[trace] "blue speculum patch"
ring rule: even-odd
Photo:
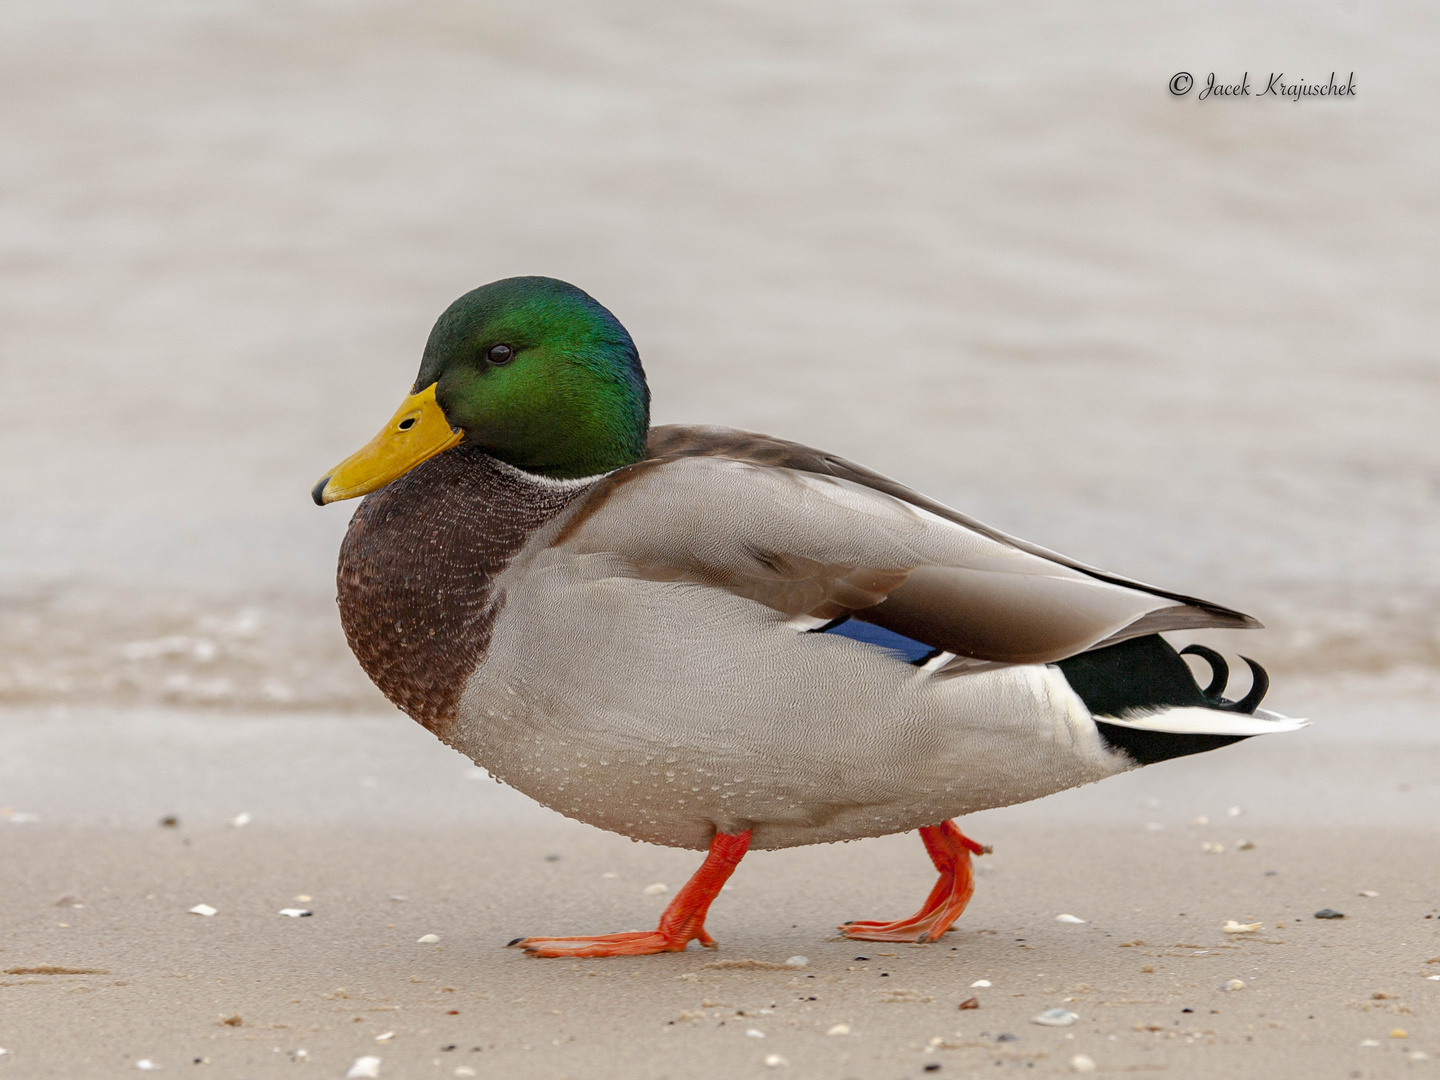
[[[839,635],[892,652],[907,662],[913,663],[931,656],[935,651],[931,646],[882,627],[854,619],[847,620],[824,631],[826,633]]]

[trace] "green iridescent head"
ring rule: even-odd
[[[429,336],[413,392],[436,384],[435,398],[449,423],[464,432],[465,441],[516,467],[554,478],[575,478],[611,470],[644,458],[649,419],[649,393],[637,351],[627,331],[608,310],[583,291],[563,281],[544,277],[515,277],[487,284],[460,297],[440,316]]]

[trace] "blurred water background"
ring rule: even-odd
[[[1440,689],[1440,266],[1439,9],[1419,3],[1214,4],[1037,2],[999,7],[943,3],[549,2],[170,0],[7,0],[0,21],[0,702],[31,707],[148,705],[338,711],[388,708],[348,654],[333,609],[334,555],[352,506],[313,507],[310,484],[377,430],[410,386],[430,323],[456,295],[496,277],[540,272],[576,282],[614,310],[636,337],[654,390],[656,422],[723,422],[809,442],[880,469],[998,526],[1100,566],[1251,611],[1271,627],[1243,645],[1272,668],[1278,709],[1289,685],[1426,696]],[[1166,90],[1180,70],[1263,86],[1271,70],[1314,81],[1355,72],[1355,99],[1201,101]]]

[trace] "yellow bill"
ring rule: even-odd
[[[436,383],[423,390],[408,397],[384,428],[363,448],[340,463],[313,487],[312,496],[317,505],[358,497],[380,489],[426,460],[458,444],[465,434],[451,427],[436,399]]]

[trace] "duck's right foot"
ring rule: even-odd
[[[889,942],[934,942],[949,930],[969,902],[974,889],[971,854],[983,854],[991,850],[964,836],[952,820],[937,826],[922,827],[919,831],[934,864],[939,872],[939,878],[921,909],[909,918],[890,922],[867,920],[848,922],[839,928],[846,937],[858,940]]]

